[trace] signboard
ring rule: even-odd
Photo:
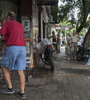
[[[24,32],[29,32],[30,30],[30,20],[22,20],[22,23],[24,28]]]

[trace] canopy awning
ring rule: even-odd
[[[56,5],[58,2],[58,0],[37,0],[37,5]]]

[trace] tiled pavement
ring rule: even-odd
[[[26,87],[25,92],[26,90],[27,98],[24,100],[90,100],[90,74],[89,67],[86,67],[84,66],[86,62],[79,62],[75,60],[67,60],[66,56],[65,56],[62,51],[61,54],[56,54],[54,58],[55,58],[55,71],[53,72],[50,71],[48,67],[50,66],[46,66],[45,69],[42,69],[42,66],[39,66],[36,70],[35,68],[33,77],[30,76],[29,81],[30,82],[26,83]],[[11,95],[1,95],[0,93],[0,100],[18,100],[20,99],[16,97],[15,94]],[[13,80],[12,82],[16,91],[18,91],[19,85],[17,80]]]

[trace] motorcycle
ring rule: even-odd
[[[3,85],[5,84],[5,81],[2,75],[2,71],[0,67],[0,84]],[[0,63],[1,65],[1,60]]]
[[[53,54],[54,48],[53,47],[49,41],[48,38],[43,39],[39,44],[39,48],[40,46],[39,51],[39,55],[43,63],[47,65],[50,65],[51,70],[53,71],[54,69]]]
[[[2,77],[2,71],[0,67],[0,84],[3,85],[5,84],[5,81],[4,78]],[[0,61],[0,64],[1,64],[1,61]],[[1,59],[0,59],[1,60]]]
[[[81,46],[80,45],[76,53],[76,55],[77,60],[79,60],[80,61],[86,58],[89,58],[90,56],[90,46],[89,48],[85,48]]]

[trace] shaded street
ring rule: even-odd
[[[1,91],[0,94],[0,100],[19,100],[19,99],[16,95],[17,91],[21,98],[25,98],[24,92],[27,95],[25,100],[90,100],[90,66],[85,66],[87,62],[88,57],[90,57],[90,50],[89,52],[90,46],[90,0],[0,0],[0,67],[4,68],[0,68],[0,90],[5,87],[7,87],[7,90]],[[15,94],[9,95],[5,95],[1,94],[1,92],[4,92],[13,93]],[[4,78],[3,80],[3,75],[4,75],[7,81],[8,86],[6,86],[5,82]],[[44,61],[46,63],[51,64],[51,70],[50,70],[50,66],[48,65],[43,64]],[[54,58],[51,52],[54,51],[59,53],[54,54]],[[83,60],[81,59],[85,57],[84,61],[77,61],[76,58],[78,58],[78,60]],[[11,50],[10,52],[9,48],[13,48],[14,46],[16,49]],[[56,67],[53,67],[52,56],[54,60],[54,66]],[[16,47],[20,47],[19,53],[18,51],[17,53],[18,48]],[[9,69],[9,71],[5,68],[4,67],[10,68]],[[43,40],[47,39],[47,43]],[[11,82],[9,77],[11,74]],[[53,49],[52,50],[51,44],[53,45]],[[25,77],[26,75],[26,84],[25,81]],[[15,89],[16,94],[13,90],[13,89]],[[24,70],[25,76],[24,75],[23,71],[21,71]],[[60,50],[60,45],[61,47],[61,53]],[[24,49],[20,49],[23,47],[24,47]],[[3,57],[2,59],[2,55],[4,55]],[[24,55],[23,57],[20,55]],[[25,91],[24,91],[24,87],[25,87]],[[42,63],[41,58],[43,61]],[[25,69],[26,66],[26,70],[23,69]],[[11,83],[12,80],[12,86]]]
[[[27,97],[26,100],[90,100],[90,71],[89,67],[85,67],[86,62],[79,62],[75,60],[68,60],[64,53],[64,47],[61,48],[61,53],[59,54],[58,52],[54,57],[55,67],[55,71],[53,72],[50,71],[49,66],[45,66],[44,70],[41,64],[38,68],[35,68],[34,71],[34,75],[29,77],[29,81],[30,82],[26,83],[26,93]],[[0,93],[0,99],[3,100],[20,100],[14,95],[16,94],[10,95],[1,95]],[[13,80],[14,87],[17,92],[19,85],[18,87],[18,82],[17,80]]]

